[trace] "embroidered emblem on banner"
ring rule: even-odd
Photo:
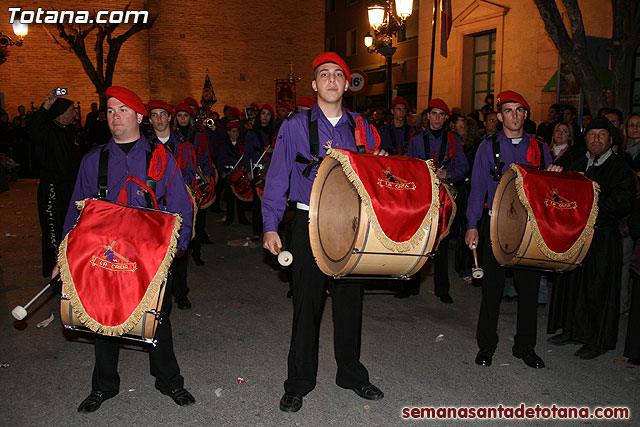
[[[410,182],[395,175],[391,172],[390,168],[388,168],[382,172],[385,174],[384,178],[378,178],[377,184],[381,187],[396,190],[415,190],[416,186],[414,182]]]
[[[109,246],[105,245],[101,245],[104,250],[101,257],[93,256],[89,262],[92,266],[101,268],[112,271],[122,271],[135,272],[137,269],[137,262],[132,262],[114,250],[114,246],[116,245],[116,241],[113,241]]]
[[[577,203],[569,200],[559,195],[557,190],[558,189],[554,188],[550,190],[550,196],[545,198],[544,202],[545,206],[558,209],[577,209]]]

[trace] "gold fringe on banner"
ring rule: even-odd
[[[594,195],[593,202],[587,223],[584,229],[577,240],[566,252],[560,253],[554,251],[549,248],[540,233],[533,210],[526,196],[523,186],[523,179],[521,171],[515,163],[509,167],[516,172],[516,188],[519,199],[525,208],[532,222],[533,237],[537,246],[544,255],[555,261],[565,261],[574,257],[582,248],[588,238],[593,234],[595,222],[598,214],[598,201],[600,188],[598,184],[592,181]]]
[[[120,336],[129,332],[139,323],[144,314],[157,299],[162,285],[167,278],[168,272],[177,251],[177,246],[182,219],[179,215],[175,215],[174,223],[169,246],[168,247],[163,260],[150,283],[140,303],[125,322],[119,325],[113,326],[102,325],[87,314],[77,294],[74,281],[71,275],[67,257],[67,251],[69,232],[59,247],[58,260],[63,287],[62,291],[69,299],[72,308],[82,325],[99,334],[109,336]],[[87,199],[76,202],[81,216]]]
[[[390,250],[398,252],[408,252],[421,243],[427,231],[431,227],[432,219],[438,215],[439,207],[439,196],[438,189],[439,179],[435,176],[433,161],[428,159],[425,163],[427,163],[432,185],[432,197],[431,204],[427,213],[418,229],[409,240],[402,242],[397,242],[389,238],[384,232],[381,227],[373,207],[371,199],[358,175],[354,170],[350,163],[348,155],[336,149],[328,148],[327,155],[340,162],[343,170],[349,181],[353,184],[365,206],[365,210],[371,222],[374,233],[376,237],[384,247]]]

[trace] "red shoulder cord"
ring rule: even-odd
[[[369,124],[369,125],[374,137],[374,146],[371,150],[366,143],[367,140],[365,123],[362,116],[357,116],[355,120],[356,126],[355,133],[355,137],[356,147],[364,145],[366,153],[373,153],[379,147],[381,140],[379,135],[377,131],[373,125]]]
[[[535,136],[531,136],[529,142],[529,146],[527,150],[527,162],[531,164],[532,166],[536,167],[540,167],[541,158],[539,142]]]
[[[126,188],[127,181],[132,181],[140,186],[148,192],[152,196],[154,204],[154,209],[158,210],[158,205],[155,193],[148,187],[146,183],[143,182],[137,178],[130,175],[125,182],[118,197],[117,201],[124,204],[128,204],[128,196]]]
[[[154,149],[152,156],[149,167],[148,173],[149,177],[156,181],[160,180],[163,176],[166,170],[167,164],[167,153],[163,146],[159,145]]]

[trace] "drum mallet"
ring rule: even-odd
[[[292,254],[288,251],[284,251],[280,248],[276,246],[275,249],[278,254],[277,258],[280,265],[284,267],[286,267],[292,264],[293,258]]]
[[[478,263],[478,259],[477,252],[475,244],[472,248],[474,258],[475,266],[472,270],[472,277],[475,279],[479,279],[483,278],[484,274],[484,273],[483,269],[479,267]]]
[[[59,274],[45,285],[46,286],[23,307],[19,305],[14,308],[11,312],[14,318],[18,320],[22,320],[28,315],[27,308],[31,305],[45,292],[56,282],[61,278]]]

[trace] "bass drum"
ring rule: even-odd
[[[490,222],[490,233],[492,250],[496,259],[501,265],[554,271],[561,272],[573,270],[583,261],[588,251],[594,234],[590,233],[580,250],[573,257],[563,261],[557,261],[550,258],[541,251],[533,236],[535,222],[531,220],[525,207],[521,202],[518,196],[516,174],[512,169],[508,169],[501,179],[494,197]]]
[[[419,271],[427,260],[426,255],[432,251],[437,239],[438,220],[437,211],[431,219],[431,226],[417,246],[407,252],[399,253],[387,249],[376,237],[364,206],[355,188],[346,176],[340,163],[333,158],[327,157],[321,163],[311,192],[309,216],[310,220],[309,228],[310,244],[319,269],[326,275],[337,277],[348,275],[369,275],[386,276],[392,278],[405,278]]]
[[[231,184],[230,186],[235,196],[240,200],[244,202],[252,202],[254,197],[253,190],[251,186],[251,182],[249,176],[241,167],[232,173],[231,178]]]

